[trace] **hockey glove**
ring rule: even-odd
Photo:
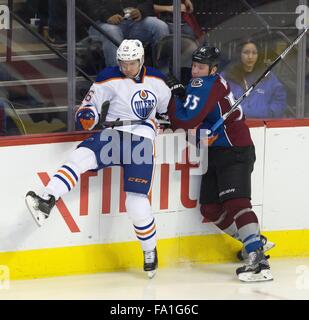
[[[94,127],[98,122],[98,114],[96,108],[93,106],[87,106],[87,105],[79,108],[76,113],[76,124],[77,130],[90,130],[94,128]]]
[[[168,74],[166,77],[165,81],[167,85],[171,90],[172,94],[178,97],[183,100],[185,100],[186,96],[186,92],[185,88],[177,78],[172,74]]]
[[[159,124],[159,128],[162,129],[170,127],[171,124],[167,113],[161,113],[163,114],[156,113],[156,119],[157,119]]]
[[[156,119],[165,121],[169,121],[169,118],[167,113],[161,113],[163,114],[156,113]]]
[[[204,128],[204,132],[200,132],[200,138],[199,136],[200,142],[201,145],[202,143],[205,147],[210,146],[219,138],[219,134],[214,134],[216,133],[211,130],[205,129]]]

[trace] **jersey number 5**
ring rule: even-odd
[[[191,110],[195,110],[198,105],[199,101],[200,101],[200,97],[194,96],[196,95],[190,95],[190,93],[187,97],[186,101],[184,105],[185,108],[189,108]]]

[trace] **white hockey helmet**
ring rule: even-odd
[[[144,61],[144,49],[141,41],[139,40],[134,39],[130,40],[124,39],[120,45],[117,50],[117,60],[120,61],[128,61],[139,60],[141,66],[143,65]]]

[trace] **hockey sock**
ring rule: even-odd
[[[239,237],[243,243],[247,252],[249,253],[258,249],[262,247],[263,243],[261,242],[259,225],[257,216],[252,209],[252,206],[248,198],[241,198],[237,199],[231,199],[224,202],[224,206],[227,211],[227,214],[234,219],[236,226],[238,230]]]
[[[226,213],[228,212],[226,211],[221,203],[214,203],[210,204],[203,204],[200,209],[202,214],[204,218],[203,223],[207,222],[211,222],[215,224],[218,228],[224,232],[237,240],[242,241],[240,240],[238,232],[237,227],[234,221],[233,217],[232,217]]]
[[[141,245],[143,251],[148,251],[153,250],[156,246],[156,227],[154,218],[152,216],[152,220],[150,219],[146,219],[142,221],[137,221],[133,224],[137,239],[140,241]]]
[[[46,197],[46,194],[50,194],[55,196],[56,200],[57,200],[62,196],[73,189],[79,180],[80,172],[79,168],[72,163],[68,162],[62,166],[51,179],[44,191],[43,197],[47,198]]]
[[[46,187],[44,188],[42,197],[47,198],[48,193],[55,196],[56,200],[74,188],[78,182],[80,175],[85,172],[89,170],[97,168],[97,163],[95,155],[93,151],[87,148],[82,147],[74,150],[71,154],[67,162],[61,167],[59,169],[51,179]]]
[[[140,242],[143,251],[148,251],[153,250],[156,246],[156,229],[155,220],[151,211],[151,208],[149,200],[146,195],[135,193],[131,193],[127,192],[126,203],[126,208],[128,215],[132,221],[137,238]]]

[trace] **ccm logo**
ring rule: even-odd
[[[145,184],[149,183],[147,182],[149,181],[144,179],[138,178],[130,177],[129,176],[128,181],[133,182]]]

